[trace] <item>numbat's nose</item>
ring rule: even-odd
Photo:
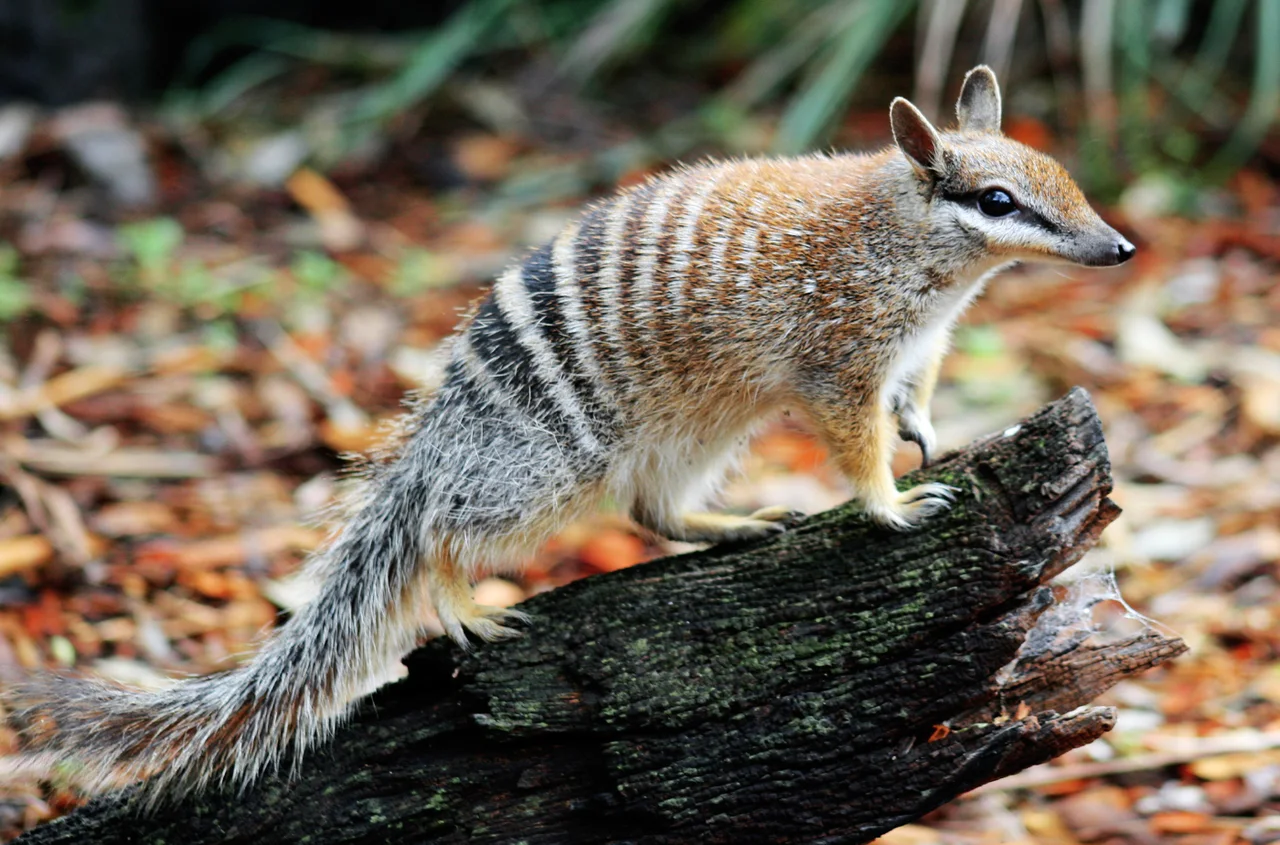
[[[1116,264],[1127,262],[1136,252],[1136,247],[1126,239],[1125,240],[1122,236],[1116,245]]]

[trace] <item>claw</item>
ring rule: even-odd
[[[959,489],[949,485],[934,482],[919,485],[901,494],[904,502],[908,503],[930,498],[938,498],[954,503]]]
[[[507,623],[516,623],[522,626],[529,626],[533,622],[529,615],[519,610],[482,605],[473,605],[466,610],[466,615],[447,619],[442,616],[441,620],[449,636],[465,651],[470,651],[480,642],[489,642],[522,636],[522,630]]]
[[[918,447],[921,453],[921,467],[926,468],[933,462],[932,447],[924,433],[918,430],[902,428],[898,431],[900,439],[906,442],[914,442]]]
[[[784,506],[769,506],[758,510],[750,515],[750,519],[763,521],[777,524],[780,531],[793,527],[807,518],[807,514]]]
[[[913,408],[904,411],[899,417],[899,436],[902,440],[916,443],[921,452],[922,460],[922,466],[928,466],[933,462],[936,445],[936,435],[928,415]]]
[[[901,494],[903,502],[912,502],[930,498],[944,499],[950,502],[954,502],[959,489],[950,485],[937,482],[931,482],[918,485]]]
[[[482,605],[475,605],[475,616],[463,623],[469,632],[485,641],[492,641],[520,636],[522,632],[518,629],[506,623],[515,623],[526,626],[531,623],[531,617],[524,612],[512,609]]]
[[[919,485],[899,494],[893,507],[878,507],[868,506],[867,510],[872,519],[884,526],[895,530],[904,531],[917,526],[929,518],[950,509],[956,500],[957,488],[941,483],[933,482]]]

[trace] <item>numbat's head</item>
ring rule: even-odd
[[[909,101],[898,97],[891,105],[891,123],[897,145],[910,164],[927,207],[921,210],[934,238],[945,238],[957,247],[983,252],[997,259],[1055,261],[1096,267],[1115,266],[1131,258],[1136,248],[1098,217],[1068,173],[1054,160],[1000,133],[1001,101],[997,80],[990,69],[981,65],[967,73],[957,104],[958,129],[939,132]]]

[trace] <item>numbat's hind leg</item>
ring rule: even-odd
[[[643,505],[637,505],[633,510],[633,516],[640,525],[668,539],[685,542],[714,543],[748,540],[777,534],[784,531],[802,515],[784,507],[771,507],[762,509],[748,516],[699,512],[681,512],[673,517],[656,514]]]
[[[471,645],[468,633],[486,642],[517,636],[521,632],[507,624],[511,622],[529,623],[528,615],[518,610],[480,605],[474,603],[469,575],[464,567],[458,564],[450,541],[440,542],[438,556],[427,568],[427,584],[436,612],[447,635],[465,649]]]

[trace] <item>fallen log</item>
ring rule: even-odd
[[[23,836],[22,843],[467,843],[863,842],[920,816],[960,794],[1094,740],[1115,724],[1112,709],[1084,705],[1117,681],[1173,658],[1186,647],[1150,627],[1127,637],[1093,638],[1089,602],[1047,584],[1088,550],[1120,510],[1106,497],[1112,483],[1101,427],[1087,393],[1078,389],[1019,424],[974,444],[908,480],[940,480],[960,489],[956,508],[917,531],[900,534],[875,527],[850,506],[811,517],[776,539],[677,556],[569,585],[524,603],[535,622],[525,637],[464,652],[439,639],[408,657],[409,677],[370,696],[328,747],[305,758],[295,776],[269,777],[243,794],[208,793],[145,815],[132,805],[128,789]]]

